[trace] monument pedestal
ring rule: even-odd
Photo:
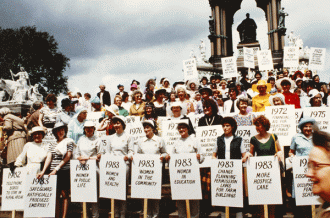
[[[237,46],[238,55],[237,56],[237,64],[238,70],[242,70],[247,68],[244,67],[244,60],[243,51],[243,47],[252,48],[253,48],[254,58],[255,62],[255,66],[259,65],[258,64],[257,59],[257,51],[261,50],[260,44],[257,40],[256,42],[248,43],[244,43],[240,42]]]
[[[260,44],[257,40],[256,42],[248,43],[244,43],[240,42],[237,46],[238,54],[238,56],[243,56],[243,47],[252,48],[253,48],[254,52],[254,55],[257,55],[257,51],[260,50],[261,50]]]
[[[26,116],[27,114],[27,112],[29,112],[32,105],[32,103],[31,101],[19,102],[21,103],[7,101],[5,102],[0,102],[0,108],[6,107],[10,109],[12,113],[17,114],[21,114],[22,116]]]

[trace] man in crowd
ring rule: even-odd
[[[120,95],[122,97],[124,93],[128,93],[125,91],[124,90],[124,86],[121,84],[120,83],[117,87],[119,91],[120,92],[116,93],[116,95]]]
[[[111,100],[110,93],[104,89],[106,88],[105,85],[102,84],[98,87],[100,88],[100,92],[98,93],[97,94],[98,98],[99,97],[101,105],[104,106],[106,105],[109,106],[111,105]]]
[[[224,113],[226,114],[235,113],[235,114],[239,112],[239,110],[236,105],[237,100],[237,96],[238,92],[237,87],[236,88],[235,84],[231,84],[229,88],[229,93],[230,99],[224,102]]]

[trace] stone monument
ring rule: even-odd
[[[20,113],[25,115],[30,108],[33,103],[38,100],[43,101],[43,97],[38,90],[39,84],[31,85],[29,79],[29,75],[22,66],[19,73],[15,74],[10,70],[12,76],[12,80],[0,79],[0,107],[7,107],[11,109],[15,113]],[[13,78],[18,77],[16,81]]]
[[[237,30],[239,32],[240,40],[239,44],[237,46],[238,52],[238,56],[242,56],[243,54],[243,47],[253,48],[254,52],[255,56],[256,55],[258,50],[260,50],[260,45],[258,41],[257,40],[257,33],[256,35],[257,26],[254,20],[250,18],[250,14],[248,12],[246,15],[246,19],[245,19],[238,25]]]

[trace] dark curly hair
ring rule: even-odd
[[[222,121],[222,125],[227,124],[229,124],[232,128],[232,134],[234,135],[236,133],[237,127],[237,123],[235,119],[231,117],[224,117]]]
[[[48,94],[45,100],[45,102],[49,101],[53,101],[55,104],[57,101],[57,96],[56,98],[55,94]]]
[[[218,107],[216,103],[213,99],[206,99],[203,103],[203,107],[211,107],[212,111],[212,116],[213,116],[217,115],[218,111]]]
[[[256,125],[262,125],[265,129],[267,132],[270,128],[270,123],[269,119],[268,119],[263,115],[261,115],[259,116],[253,120],[253,124]]]

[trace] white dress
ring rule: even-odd
[[[22,152],[17,158],[15,164],[15,166],[22,166],[26,164],[26,168],[27,174],[31,175],[35,175],[41,171],[40,169],[41,163],[41,162],[45,161],[47,155],[48,149],[48,145],[44,145],[41,143],[29,142],[24,145],[24,147]]]

